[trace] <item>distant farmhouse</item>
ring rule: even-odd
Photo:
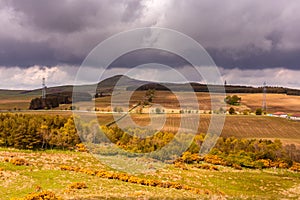
[[[300,114],[294,114],[290,116],[290,119],[293,120],[300,120]]]
[[[288,114],[283,112],[276,112],[275,114],[274,112],[272,116],[276,117],[287,118],[288,116]]]
[[[275,112],[275,113],[268,115],[270,116],[284,118],[292,120],[295,120],[300,121],[300,114],[292,114],[292,115],[282,112]]]

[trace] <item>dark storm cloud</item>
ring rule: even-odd
[[[252,46],[250,47],[238,50],[226,49],[208,49],[208,51],[213,58],[217,66],[222,66],[226,68],[254,69],[269,68],[283,67],[291,69],[300,69],[300,49],[294,50],[290,50],[285,51],[274,49],[266,52],[261,49]]]
[[[44,63],[44,65],[51,65],[55,64],[50,60],[55,60],[55,55],[54,57],[55,52],[51,49],[47,48],[44,47],[47,46],[47,42],[29,42],[25,41],[7,40],[0,40],[1,45],[0,49],[1,49],[0,57],[2,66],[20,66],[24,67],[34,65],[37,63]],[[33,60],[27,58],[29,58],[36,58]]]
[[[166,51],[154,49],[142,49],[144,50],[139,50],[133,51],[121,56],[112,63],[110,64],[109,68],[132,68],[141,65],[149,63],[158,63],[163,65],[167,65],[173,68],[189,65],[191,64],[181,57],[172,53]]]
[[[155,0],[90,0],[82,1],[60,0],[42,0],[38,1],[30,0],[5,0],[0,2],[0,66],[56,65],[61,64],[79,65],[91,50],[100,42],[114,34],[134,28],[149,26],[158,26],[178,30],[192,37],[205,47],[218,65],[227,68],[254,69],[260,68],[283,67],[291,69],[299,69],[300,57],[300,29],[298,25],[300,20],[300,4],[298,0],[267,0],[263,1],[255,0],[228,0],[224,1],[214,0],[188,0],[184,1],[170,0],[163,1]],[[150,58],[154,60],[173,63],[180,62],[169,55],[146,52],[144,55],[131,55],[130,60],[120,59],[116,64],[125,67],[130,66],[133,62]]]
[[[20,1],[8,0],[0,3],[0,17],[3,17],[0,23],[4,29],[0,30],[0,65],[5,66],[25,66],[37,64],[38,65],[55,65],[64,63],[69,64],[75,64],[79,65],[91,50],[99,43],[113,34],[123,31],[131,26],[130,24],[142,13],[142,6],[139,1],[127,1],[119,0],[113,1],[105,0],[99,1],[95,0],[79,1],[43,0],[39,1],[29,0]]]
[[[90,25],[87,16],[93,15],[97,11],[96,6],[85,6],[88,4],[80,4],[77,0],[71,4],[66,1],[53,0],[49,1],[45,0],[38,1],[32,0],[25,0],[23,1],[11,1],[11,6],[18,12],[22,12],[25,16],[24,21],[33,28],[39,29],[43,29],[44,31],[57,32],[64,32],[68,33],[81,30]],[[76,12],[79,15],[75,15]]]
[[[74,32],[87,30],[89,28],[108,28],[106,27],[110,22],[111,24],[110,20],[114,21],[114,15],[115,15],[113,7],[116,6],[116,8],[120,9],[121,3],[120,1],[106,1],[108,0],[100,1],[93,0],[79,1],[55,0],[39,0],[41,1],[29,0],[18,1],[12,0],[14,1],[10,1],[10,5],[18,12],[23,13],[25,18],[24,21],[30,26],[37,29],[37,31],[42,30],[50,33],[55,32],[68,34]],[[129,11],[127,14],[126,12],[127,17],[130,17]]]
[[[300,58],[298,55],[300,48],[300,27],[297,25],[300,20],[300,2],[295,0],[290,1],[276,0],[255,1],[247,0],[236,1],[232,0],[221,1],[215,0],[206,0],[196,1],[189,0],[185,1],[181,1],[177,4],[172,1],[165,13],[164,19],[159,24],[163,26],[165,25],[188,34],[195,39],[207,49],[218,65],[228,68],[238,67],[239,68],[257,68],[284,67],[292,69],[299,69]]]

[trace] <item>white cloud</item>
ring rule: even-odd
[[[52,86],[69,84],[73,84],[75,75],[77,71],[75,67],[67,66],[56,66],[52,67],[40,66],[35,65],[28,68],[12,67],[7,68],[5,67],[0,67],[0,89],[31,89],[40,88],[42,83],[42,77],[46,78],[47,84],[48,86]]]
[[[175,69],[160,69],[161,65],[152,66],[148,65],[132,70],[133,69],[119,68],[107,69],[104,74],[99,74],[99,70],[96,68],[90,67],[86,70],[86,74],[80,76],[80,80],[76,80],[76,76],[78,68],[79,67],[66,65],[49,67],[45,66],[39,66],[35,65],[28,68],[12,67],[0,67],[0,89],[35,89],[41,87],[42,79],[44,76],[46,79],[46,83],[48,87],[61,85],[82,84],[86,84],[95,83],[98,77],[104,79],[115,75],[126,74],[133,78],[150,81],[173,82],[185,82],[182,78],[178,77],[178,74],[182,74],[186,76],[188,81],[200,81],[199,77],[191,67],[187,67]],[[238,85],[261,86],[265,80],[267,85],[288,87],[300,89],[300,70],[291,70],[283,68],[267,69],[260,69],[244,70],[236,68],[234,69],[229,69],[219,68],[221,74],[221,78],[229,84]]]
[[[265,69],[245,70],[234,68],[236,69],[226,69],[220,68],[221,73],[224,80],[226,80],[228,84],[248,85],[253,86],[262,86],[265,81],[266,81],[267,85],[272,86],[280,86],[287,87],[296,88],[300,89],[300,79],[299,81],[300,74],[300,70],[292,70],[283,68]]]

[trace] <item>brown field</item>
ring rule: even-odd
[[[182,92],[178,92],[180,98],[184,98],[180,105],[179,101],[173,93],[168,91],[156,91],[153,100],[152,104],[158,104],[162,106],[167,110],[174,110],[174,112],[181,109],[185,110],[188,109],[192,109],[196,106],[193,103],[193,96],[187,93]],[[281,112],[285,112],[293,114],[296,113],[300,113],[300,96],[293,96],[282,94],[267,94],[267,112],[272,113],[280,111]],[[249,110],[253,112],[258,108],[261,108],[262,104],[262,94],[236,94],[242,98],[241,106],[233,106],[237,111],[242,112],[245,110]],[[199,106],[199,110],[203,110],[208,112],[211,108],[211,102],[222,105],[221,104],[224,96],[215,94],[211,97],[208,93],[197,92],[196,94],[198,101]],[[111,97],[104,97],[96,99],[95,107],[98,107],[100,111],[107,111],[111,110]],[[145,91],[136,91],[132,96],[130,102],[130,106],[131,106],[144,99]],[[121,103],[123,99],[121,95],[129,95],[125,93],[119,94],[115,99],[117,103]],[[232,94],[226,94],[229,95],[234,95]],[[228,109],[228,105],[226,109]]]
[[[211,108],[211,102],[217,103],[222,103],[223,96],[215,94],[212,98],[208,93],[199,92],[195,93],[197,97],[199,106],[193,102],[193,94],[182,92],[177,92],[177,93],[181,99],[177,99],[173,93],[168,91],[156,91],[152,103],[160,105],[170,112],[176,112],[180,110],[192,110],[196,108],[208,112]],[[283,94],[267,94],[267,113],[273,113],[279,111],[293,114],[296,113],[300,113],[300,96],[290,96]],[[39,95],[30,95],[24,94],[24,95],[12,93],[0,93],[0,110],[11,110],[18,109],[25,110],[29,108],[29,105],[32,98],[35,98]],[[235,106],[235,110],[242,112],[245,110],[249,110],[254,111],[262,106],[262,94],[236,94],[242,98],[241,106]],[[117,94],[113,97],[116,104],[122,105],[126,98],[127,97],[130,99],[129,108],[141,101],[145,100],[146,91],[135,91],[130,98],[128,96],[130,92],[124,91]],[[96,107],[100,111],[111,111],[111,96],[106,96],[108,97],[97,98],[94,104],[81,102],[80,110],[92,110]],[[62,105],[58,108],[54,110],[63,110],[68,109],[71,105]],[[231,93],[226,95],[232,95]],[[128,108],[124,108],[126,111]]]
[[[35,95],[20,94],[16,91],[4,91],[0,90],[0,110],[20,110],[18,109],[24,110],[29,108],[30,103],[31,99],[38,97],[38,95],[33,94]]]
[[[228,137],[232,136],[240,138],[254,138],[275,139],[279,139],[286,143],[294,143],[300,145],[300,121],[293,121],[281,118],[265,116],[245,115],[226,115],[224,126],[222,130],[221,136]],[[163,123],[163,127],[158,129],[166,131],[177,132],[179,128],[181,120],[188,120],[185,127],[187,131],[190,128],[198,127],[198,133],[207,133],[211,118],[212,115],[208,114],[200,114],[200,123],[193,121],[195,114],[186,114],[181,116],[180,114],[139,114],[133,113],[128,116],[137,126],[145,127],[150,125],[151,121],[150,115],[152,118],[153,127],[157,127],[155,123]],[[59,115],[70,116],[74,113],[70,111],[49,110],[51,111],[22,111],[19,113],[34,114],[40,114]],[[100,125],[105,125],[114,120],[113,114],[109,113],[97,113],[97,118]],[[83,113],[79,115],[90,120],[90,113]],[[130,124],[125,117],[121,124]],[[115,114],[115,119],[117,119],[123,114]],[[164,118],[166,119],[164,123]]]
[[[300,138],[300,122],[279,118],[274,117],[262,116],[246,115],[248,116],[240,115],[226,115],[224,126],[222,132],[222,136],[233,136],[241,138],[276,138],[281,139],[285,138],[290,140],[294,140],[299,142]],[[166,117],[166,121],[163,127],[163,130],[170,131],[177,131],[180,123],[181,118],[179,114],[168,114]],[[198,128],[198,132],[205,133],[207,132],[211,117],[211,115],[207,114],[200,114],[200,125]],[[149,125],[150,121],[149,115],[145,114],[132,114],[131,117],[137,124],[141,126],[145,126]],[[98,114],[98,119],[100,124],[104,124],[113,120],[112,115],[104,114]],[[162,115],[155,115],[155,118],[159,118],[163,119],[165,117]],[[191,128],[198,122],[190,121]],[[188,118],[188,114],[184,116]]]
[[[295,143],[300,144],[300,122],[292,121],[286,119],[264,116],[257,116],[253,115],[226,115],[226,119],[221,136],[233,136],[247,138],[267,138],[271,139],[278,138],[287,143]],[[152,104],[142,108],[143,114],[138,114],[138,108],[131,113],[130,116],[133,122],[140,126],[147,126],[151,121],[148,113],[154,114],[151,105],[160,104],[166,113],[166,120],[162,129],[168,131],[178,131],[181,118],[188,121],[186,129],[197,126],[197,122],[194,121],[192,116],[197,114],[186,114],[184,118],[177,114],[180,109],[186,110],[193,109],[192,100],[192,96],[183,92],[179,92],[180,96],[185,97],[183,107],[172,92],[165,91],[156,91]],[[267,94],[267,101],[268,113],[280,111],[290,113],[300,113],[300,96],[289,96],[281,94]],[[89,110],[92,111],[96,108],[98,108],[97,116],[100,124],[106,124],[114,120],[111,113],[101,113],[103,112],[112,111],[111,104],[111,97],[97,98],[95,104],[87,103],[80,103],[79,109],[83,111]],[[5,109],[9,109],[13,110],[18,108],[25,109],[29,106],[31,96],[21,97],[10,95],[7,99],[0,95],[0,110]],[[238,94],[242,99],[242,106],[235,106],[236,110],[241,112],[247,109],[254,111],[257,108],[261,107],[262,101],[262,94]],[[211,99],[209,93],[196,93],[199,104],[199,110],[206,113],[210,110],[211,104]],[[71,105],[63,105],[55,110],[43,111],[22,111],[26,113],[39,114],[71,115],[72,111],[64,111]],[[211,115],[207,114],[200,114],[200,125],[197,132],[207,133]],[[129,108],[141,101],[145,100],[145,91],[136,91],[130,98]],[[114,97],[116,101],[117,105],[121,105],[125,98],[130,93],[120,93]],[[154,116],[155,121],[161,123],[164,119],[164,115],[160,114]],[[213,101],[221,101],[223,98],[214,98]],[[126,126],[126,118],[122,121]],[[128,108],[124,108],[125,112]]]
[[[0,99],[0,110],[20,110],[18,109],[24,110],[29,108],[30,100],[22,99],[18,100],[14,99],[11,100],[7,99]]]
[[[279,112],[296,113],[300,113],[300,96],[293,96],[282,94],[268,94],[266,95],[267,105],[267,111],[270,113],[276,112],[281,111]],[[262,94],[238,94],[242,99],[242,104],[245,105],[253,110],[259,107],[261,107],[262,103]]]

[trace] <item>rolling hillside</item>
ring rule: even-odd
[[[178,101],[172,92],[168,91],[164,86],[163,89],[160,84],[137,80],[124,76],[117,76],[111,77],[102,81],[96,85],[88,85],[76,86],[81,91],[88,92],[92,94],[103,92],[107,94],[111,94],[115,85],[118,84],[122,86],[118,89],[122,90],[119,95],[125,94],[131,88],[136,85],[144,85],[135,92],[131,98],[131,103],[134,104],[142,99],[146,91],[150,88],[156,88],[155,97],[154,95],[153,103],[157,104],[161,104],[168,109],[178,109]],[[298,102],[300,102],[300,96],[292,95],[288,95],[289,91],[293,91],[297,93],[298,90],[290,90],[292,89],[277,87],[279,88],[268,88],[267,101],[267,108],[269,113],[277,112],[278,111],[292,113],[300,113],[300,107]],[[31,99],[41,96],[41,89],[37,89],[35,90],[0,90],[0,110],[25,110],[29,108],[29,104]],[[241,86],[226,86],[226,91],[241,96],[242,98],[241,106],[234,108],[238,111],[249,110],[254,110],[257,108],[261,107],[262,99],[261,88],[257,88]],[[206,90],[204,85],[193,83],[192,84],[195,90],[200,92],[196,92],[200,106],[200,110],[210,110],[211,99],[207,92],[201,92]],[[70,86],[60,86],[47,88],[47,94],[71,93],[73,90],[73,86],[69,85]],[[109,107],[111,99],[107,97],[96,98],[96,107],[99,107],[99,110],[112,110]],[[184,84],[172,84],[168,83],[167,86],[174,89],[177,92],[184,94],[184,91],[180,91],[184,86]],[[62,105],[59,109],[64,109],[70,107]],[[97,91],[92,91],[96,88],[97,86]],[[189,100],[185,100],[187,104]],[[276,94],[277,91],[280,94]],[[158,90],[162,88],[163,90]]]

